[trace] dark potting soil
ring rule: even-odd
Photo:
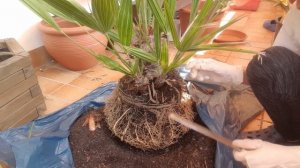
[[[84,114],[76,120],[76,122],[71,127],[69,139],[74,162],[76,168],[213,168],[214,166],[215,145],[215,141],[193,131],[190,131],[175,144],[165,149],[157,151],[143,151],[130,146],[126,144],[111,134],[111,131],[107,128],[102,109],[96,111],[92,111],[98,117],[95,119],[100,121],[100,128],[98,128],[93,132],[89,131],[88,127],[82,125],[91,111]],[[197,122],[203,125],[201,121],[197,118]]]

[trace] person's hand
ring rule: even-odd
[[[222,62],[209,58],[208,58],[206,59],[193,60],[188,63],[186,67],[191,70],[190,71],[189,78],[193,80],[206,82],[213,83],[229,83],[238,84],[242,83],[243,79],[243,71],[241,66],[231,65]]]
[[[242,162],[245,165],[250,168],[269,168],[278,167],[293,168],[300,167],[300,163],[299,154],[300,154],[299,147],[285,146],[274,144],[264,141],[257,139],[252,140],[250,139],[233,140],[233,146],[238,147],[236,148],[240,150],[234,150],[233,153],[235,160]]]

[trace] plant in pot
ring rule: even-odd
[[[44,21],[40,22],[38,27],[41,32],[44,45],[48,53],[52,56],[54,60],[68,69],[77,71],[80,70],[84,70],[96,65],[98,62],[95,57],[86,52],[78,47],[77,45],[87,48],[95,52],[100,53],[104,53],[106,48],[107,40],[105,36],[101,33],[94,30],[88,27],[79,25],[75,23],[65,20],[59,17],[53,17],[53,21],[60,27],[60,31],[58,31],[50,25]],[[104,45],[99,44],[100,41]],[[73,41],[69,40],[72,39]]]
[[[91,5],[92,13],[88,12],[73,0],[23,0],[23,2],[46,21],[49,24],[59,31],[61,31],[61,29],[49,14],[50,13],[77,24],[89,27],[98,31],[104,34],[108,40],[109,45],[108,50],[118,59],[112,59],[111,57],[93,51],[80,45],[78,47],[92,55],[110,69],[124,73],[124,77],[121,78],[116,88],[107,102],[104,111],[107,125],[113,133],[123,141],[133,146],[143,150],[156,150],[164,148],[174,143],[189,130],[185,127],[168,119],[168,113],[173,112],[189,120],[193,120],[195,114],[192,109],[192,102],[188,97],[185,82],[179,75],[177,68],[183,64],[199,50],[226,50],[252,53],[254,52],[232,48],[228,48],[223,44],[207,44],[206,42],[220,32],[240,19],[240,17],[232,20],[225,25],[201,37],[201,39],[197,38],[200,34],[204,33],[204,28],[211,23],[212,23],[216,16],[216,12],[229,0],[206,0],[201,11],[195,13],[191,23],[181,38],[176,32],[174,20],[176,1],[172,0],[136,0],[136,7],[138,18],[137,22],[133,22],[132,9],[132,0],[92,0]],[[170,46],[175,46],[176,50],[176,54],[172,57],[169,51]],[[167,33],[170,33],[174,42],[169,41],[167,37]],[[199,2],[195,0],[196,6]]]

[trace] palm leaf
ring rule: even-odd
[[[147,0],[147,1],[152,12],[154,16],[161,28],[163,32],[167,32],[167,27],[166,20],[163,14],[163,11],[161,10],[161,6],[159,6],[159,2],[158,4],[157,0]]]
[[[193,46],[196,46],[211,39],[216,35],[230,26],[240,20],[246,16],[244,15],[242,15],[230,21],[224,25],[220,27],[215,29],[215,30],[201,38],[201,39],[194,42]]]
[[[131,72],[126,69],[121,65],[119,63],[108,57],[100,54],[96,54],[95,56],[97,60],[101,61],[102,63],[106,65],[106,67],[113,70],[118,71],[125,74],[130,75],[131,75]]]
[[[148,20],[149,22],[148,16],[149,18],[148,13],[147,3],[146,0],[136,0],[136,6],[138,17],[138,24],[140,27],[140,29],[144,32],[142,33],[148,34]]]
[[[174,18],[176,9],[176,1],[172,0],[164,0],[164,5],[166,10],[167,8],[171,17],[172,15],[172,18]]]
[[[208,44],[206,45],[201,45],[194,47],[191,48],[187,51],[198,51],[211,50],[215,50],[228,51],[239,52],[251,54],[257,54],[258,52],[250,50],[235,48],[231,48],[225,47],[231,44]]]
[[[210,12],[213,7],[214,3],[214,0],[206,0],[204,5],[201,11],[195,18],[193,21],[188,27],[182,38],[181,42],[181,46],[179,49],[180,51],[184,51],[189,48],[197,37],[199,33],[199,28],[204,24],[206,20],[207,20],[212,16],[209,16]]]
[[[134,61],[134,63],[132,67],[132,73],[134,74],[138,74],[138,73],[140,69],[139,70],[140,63],[140,59],[139,58],[135,58]]]
[[[191,23],[193,21],[196,16],[198,11],[199,3],[201,1],[197,0],[192,0],[192,8],[191,9],[189,23]]]
[[[138,48],[128,47],[124,47],[128,53],[128,54],[133,56],[137,58],[139,58],[145,61],[153,63],[157,62],[157,60],[156,56],[153,55],[144,51],[144,50]]]
[[[161,55],[160,64],[164,72],[167,72],[169,63],[169,55],[168,50],[169,50],[167,41],[165,40],[163,40]]]
[[[116,42],[121,43],[121,39],[120,41],[119,36],[114,30],[110,30],[112,31],[107,32],[107,36],[114,42]]]
[[[117,23],[118,31],[120,41],[123,45],[128,46],[132,43],[131,42],[133,31],[133,25],[132,6],[132,0],[122,0],[120,6]]]
[[[47,11],[48,10],[45,10],[47,3],[46,5],[43,1],[29,0],[22,0],[24,1],[20,1],[22,2],[35,13],[40,17],[46,22],[58,31],[60,31],[60,29],[58,25],[56,23],[52,17]]]
[[[160,27],[157,21],[155,19],[154,24],[154,38],[155,48],[157,59],[158,60],[160,60],[161,54],[161,32]]]
[[[109,31],[114,26],[116,18],[117,18],[117,2],[114,0],[92,0],[92,13],[96,20],[96,23],[98,23],[98,26],[102,29],[101,32],[105,33]]]
[[[73,22],[78,23],[78,24],[90,27],[90,28],[98,30],[98,27],[93,17],[80,5],[75,1],[73,0],[64,1],[60,0],[40,0],[39,3],[44,4],[46,4],[41,6],[44,11],[51,13],[64,19]]]
[[[169,28],[172,35],[173,40],[176,47],[176,48],[180,48],[181,46],[180,42],[176,29],[174,21],[174,16],[173,12],[175,12],[172,10],[175,10],[175,3],[174,5],[170,5],[170,3],[172,4],[175,2],[172,0],[165,0],[165,5],[163,6],[166,6],[165,10],[165,14],[167,19],[167,23]],[[172,9],[170,10],[169,8],[170,8]],[[167,7],[170,6],[171,6],[171,7]]]

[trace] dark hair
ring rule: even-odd
[[[246,72],[250,85],[252,88],[254,93],[271,118],[277,131],[287,140],[296,140],[300,139],[300,56],[286,48],[278,46],[274,46],[261,52],[261,54],[255,55],[248,65]]]

